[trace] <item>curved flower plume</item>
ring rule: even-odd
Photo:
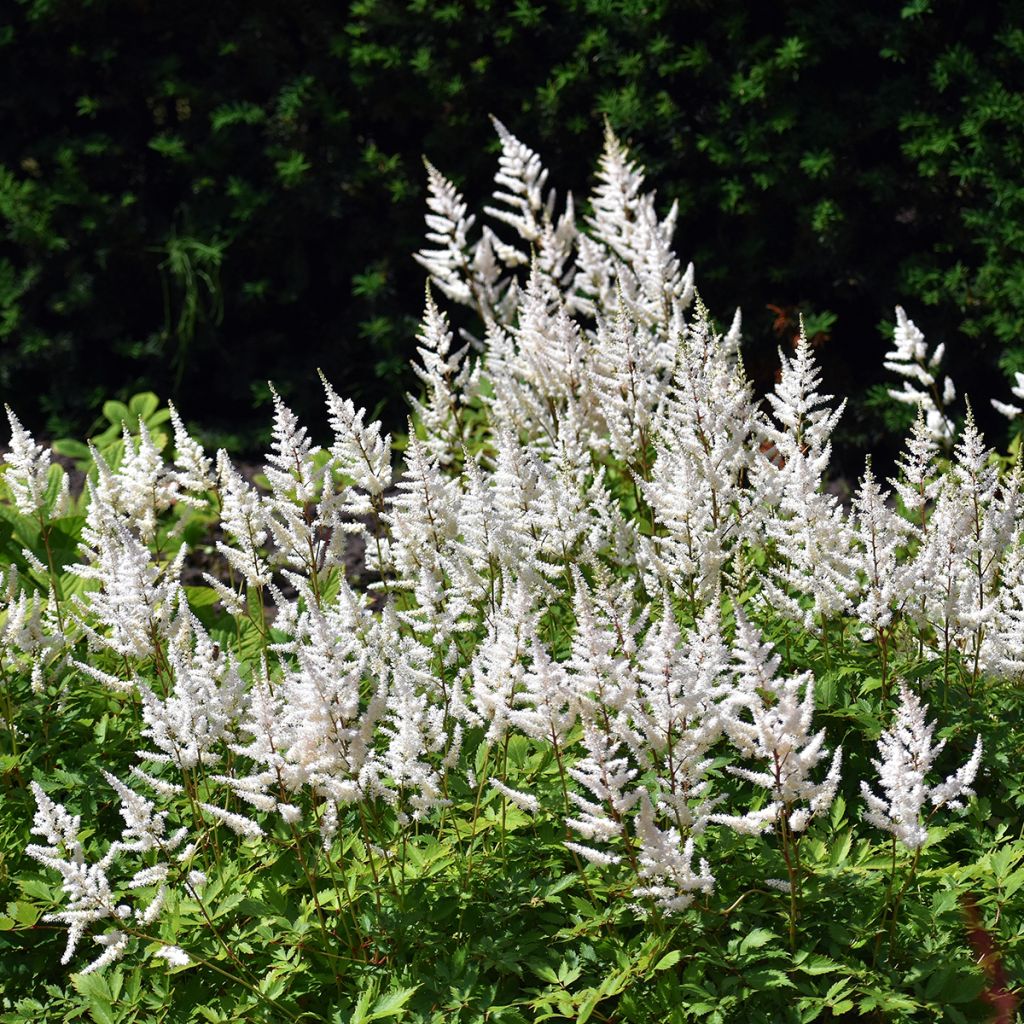
[[[25,515],[33,516],[45,510],[45,502],[51,463],[51,451],[37,443],[32,436],[22,425],[10,406],[4,405],[11,430],[9,449],[4,458],[6,466],[4,477],[19,512]]]
[[[270,495],[262,499],[263,516],[262,523],[274,545],[272,561],[288,570],[300,572],[312,581],[326,568],[339,560],[340,554],[337,545],[331,543],[335,536],[337,504],[325,459],[319,459],[321,448],[311,443],[306,429],[271,386],[274,409],[271,449],[265,457],[264,473],[271,490]],[[263,542],[255,539],[254,548]]]
[[[142,733],[156,749],[139,753],[144,760],[174,764],[179,770],[190,771],[201,765],[216,764],[220,759],[220,750],[235,739],[237,724],[247,702],[246,686],[233,656],[224,655],[186,605],[179,609],[177,622],[168,644],[166,660],[173,681],[170,692],[163,698],[141,681],[137,684],[142,698],[144,727]]]
[[[534,244],[541,238],[543,220],[551,218],[555,201],[554,191],[544,192],[549,172],[543,167],[540,156],[517,138],[498,120],[492,117],[492,122],[500,140],[501,146],[494,198],[502,206],[486,206],[483,211],[493,218],[511,226],[523,241]],[[509,266],[515,262],[528,263],[528,258],[523,252],[513,256],[504,257]]]
[[[248,586],[259,589],[271,583],[271,571],[261,550],[268,537],[268,510],[254,489],[235,468],[226,452],[222,449],[217,452],[218,483],[221,503],[221,520],[224,532],[233,544],[217,541],[217,549]],[[220,583],[208,574],[204,578],[215,587]],[[226,589],[220,584],[219,590]]]
[[[662,221],[656,216],[654,194],[643,191],[644,175],[606,121],[604,147],[598,168],[598,182],[591,197],[592,217],[587,221],[593,237],[581,238],[575,289],[591,300],[591,309],[616,310],[623,302],[635,317],[647,326],[658,324],[666,327],[675,312],[688,306],[694,296],[694,269],[691,263],[683,271],[671,243],[679,207],[675,203]]]
[[[1019,680],[1024,677],[1024,532],[1019,530],[1010,543],[1000,571],[1000,585],[997,597],[997,608],[991,623],[985,631],[981,657],[981,668],[1001,678]]]
[[[61,962],[67,964],[91,926],[107,921],[112,927],[92,939],[103,951],[79,973],[87,975],[123,958],[130,940],[121,923],[130,920],[147,929],[158,919],[167,896],[167,880],[174,862],[168,859],[184,842],[188,831],[182,828],[169,835],[166,829],[167,811],[157,811],[153,802],[137,793],[108,772],[102,774],[120,798],[120,813],[125,825],[120,839],[111,842],[101,859],[89,864],[79,835],[80,817],[68,814],[64,807],[51,799],[35,781],[30,785],[37,805],[31,832],[43,838],[45,843],[26,846],[26,854],[61,875],[67,908],[44,916],[43,920],[68,926],[67,944]],[[118,882],[109,876],[117,861],[125,854],[156,855],[155,862],[136,869],[129,879]],[[146,905],[131,906],[124,901],[132,891],[155,886],[157,890]]]
[[[944,344],[939,344],[930,354],[923,334],[901,307],[896,306],[896,325],[893,337],[894,347],[886,355],[885,368],[904,378],[902,390],[890,389],[888,393],[894,400],[917,406],[924,414],[927,428],[931,436],[941,443],[948,443],[954,435],[954,425],[946,410],[956,397],[956,389],[950,377],[946,376],[939,385],[938,373],[944,354]]]
[[[174,435],[175,458],[174,463],[175,471],[173,476],[177,489],[177,499],[193,507],[201,507],[205,504],[204,499],[205,493],[214,489],[216,482],[212,470],[212,462],[201,445],[188,432],[175,406],[169,402],[168,407]]]
[[[898,477],[890,482],[903,503],[911,522],[923,533],[927,532],[929,509],[944,484],[936,462],[939,448],[927,426],[923,412],[920,408],[905,444],[904,451],[897,461]]]
[[[364,424],[365,410],[357,409],[349,399],[342,400],[321,373],[320,377],[325,391],[330,427],[334,437],[330,450],[334,466],[350,481],[355,493],[350,488],[343,493],[341,509],[346,516],[354,517],[379,513],[382,508],[382,495],[391,485],[393,477],[391,462],[391,435],[382,435],[380,421]],[[354,524],[347,524],[343,528],[349,531],[357,530]]]
[[[866,781],[859,784],[867,807],[864,820],[887,832],[908,849],[917,850],[927,841],[927,823],[936,810],[947,806],[954,810],[962,809],[964,800],[973,794],[972,786],[980,764],[982,753],[981,736],[977,737],[973,752],[967,763],[940,783],[930,786],[925,782],[946,742],[933,743],[934,724],[927,721],[924,704],[901,682],[899,690],[900,702],[893,727],[883,732],[878,742],[879,759],[871,761],[877,770],[882,796],[877,795]],[[926,804],[932,804],[932,813],[925,815]]]
[[[1021,406],[1014,403],[1003,402],[996,399],[991,399],[991,405],[1003,415],[1012,420],[1020,416],[1024,410]],[[1024,373],[1017,371],[1014,376],[1015,382],[1010,391],[1013,397],[1020,400],[1024,400]]]
[[[428,190],[427,205],[430,212],[425,216],[428,229],[427,238],[437,248],[420,250],[414,258],[426,269],[431,279],[449,299],[466,305],[473,304],[474,295],[472,286],[468,236],[476,218],[468,213],[468,204],[452,182],[447,179],[428,160],[424,159],[428,177]]]
[[[81,552],[86,561],[68,567],[68,571],[85,580],[99,583],[99,588],[75,595],[73,616],[94,649],[107,648],[123,656],[140,659],[152,656],[156,645],[174,616],[181,587],[180,574],[186,551],[182,546],[173,562],[161,569],[154,565],[148,548],[120,515],[102,499],[97,489],[90,480],[87,485],[91,500],[89,515],[82,537]]]
[[[860,549],[860,570],[863,581],[855,611],[861,622],[878,637],[887,636],[896,618],[913,590],[914,569],[899,558],[899,551],[914,533],[913,525],[889,507],[887,496],[875,478],[869,462],[853,502],[857,544]]]
[[[815,783],[810,772],[827,756],[824,729],[811,733],[814,708],[813,676],[809,671],[790,678],[777,678],[779,659],[741,612],[737,610],[737,632],[734,647],[739,691],[730,703],[725,730],[743,758],[764,762],[762,770],[730,766],[728,771],[766,790],[771,801],[765,808],[742,815],[715,814],[711,819],[742,832],[759,833],[781,819],[792,832],[803,832],[813,817],[826,811],[834,799],[840,778],[841,748],[836,749],[824,779]]]
[[[660,406],[652,433],[656,439],[657,457],[649,480],[637,481],[657,523],[666,529],[652,538],[646,550],[661,583],[707,602],[719,591],[722,573],[733,549],[744,539],[760,536],[760,504],[752,499],[745,484],[754,466],[755,409],[751,389],[736,361],[730,341],[713,330],[707,309],[697,297],[695,318],[674,330],[677,339],[671,388]]]
[[[824,628],[827,618],[848,609],[857,590],[857,559],[852,550],[853,538],[837,499],[822,488],[822,481],[832,450],[829,439],[845,407],[845,400],[834,409],[829,406],[832,396],[818,394],[821,376],[803,326],[793,358],[780,354],[783,369],[775,391],[767,396],[776,425],[766,417],[762,425],[764,436],[780,455],[781,466],[766,457],[757,462],[755,477],[767,503],[776,510],[766,521],[766,532],[777,548],[776,564],[762,577],[769,602],[782,614],[802,622],[805,628],[814,628],[816,617]]]
[[[417,338],[420,363],[413,363],[413,369],[425,388],[426,396],[424,402],[409,395],[410,404],[426,435],[426,443],[443,465],[451,462],[465,443],[462,420],[462,407],[468,397],[467,388],[473,366],[467,358],[468,344],[452,352],[452,336],[447,317],[437,307],[428,285],[425,309]]]

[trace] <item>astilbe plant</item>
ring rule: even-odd
[[[77,553],[62,562],[28,552],[4,577],[0,665],[31,675],[40,699],[94,683],[117,695],[134,731],[132,777],[154,795],[145,798],[108,773],[127,827],[99,859],[90,862],[80,823],[53,796],[60,778],[32,781],[37,810],[28,856],[61,875],[68,904],[50,918],[70,927],[65,962],[88,934],[103,948],[88,971],[128,955],[136,938],[174,967],[194,958],[229,974],[271,1013],[299,1019],[298,1004],[266,991],[222,936],[203,887],[246,851],[292,850],[324,949],[367,964],[369,905],[382,929],[388,891],[403,908],[424,836],[450,844],[451,885],[468,889],[488,850],[505,852],[517,829],[555,827],[558,871],[622,906],[683,948],[751,893],[781,888],[792,950],[814,915],[799,906],[814,871],[805,859],[840,793],[863,789],[864,819],[920,853],[929,839],[922,807],[962,809],[981,760],[981,740],[966,767],[935,787],[923,782],[939,754],[923,701],[901,683],[895,705],[889,692],[897,663],[917,667],[917,678],[978,689],[980,674],[1020,679],[1024,583],[1018,473],[999,478],[976,427],[968,421],[945,473],[934,450],[948,423],[926,392],[905,391],[922,409],[893,485],[902,513],[869,466],[850,509],[826,492],[831,435],[843,408],[819,391],[822,376],[803,333],[762,408],[742,370],[739,314],[719,333],[670,243],[676,210],[660,220],[641,173],[609,130],[586,220],[558,204],[538,156],[497,123],[502,154],[491,220],[479,233],[458,190],[428,163],[430,244],[418,257],[430,276],[416,371],[422,385],[398,470],[392,467],[392,438],[324,381],[330,438],[320,447],[275,391],[272,440],[260,483],[249,481],[224,450],[209,456],[172,409],[174,458],[168,461],[144,426],[115,466],[98,455],[77,508],[84,516]],[[9,410],[12,437],[4,481],[21,524],[44,538],[71,506],[65,479]],[[880,704],[866,685],[858,709],[882,728],[878,780],[841,779],[841,759],[863,766],[866,737],[818,704],[844,658],[863,661],[881,657]],[[894,368],[923,387],[935,384],[919,333],[899,309]],[[168,906],[193,905],[217,943],[204,957]],[[435,296],[470,307],[482,322],[459,342]],[[207,537],[206,587],[185,586],[182,572]],[[348,578],[350,545],[363,550],[364,587]],[[554,766],[552,777],[523,769],[527,749]],[[120,901],[129,889],[153,890],[141,910]],[[359,861],[374,879],[361,890],[346,872]],[[115,861],[136,863],[126,883],[110,879]],[[756,865],[753,883],[735,880],[737,859]],[[7,729],[17,745],[16,711],[6,708]]]

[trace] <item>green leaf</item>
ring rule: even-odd
[[[808,954],[802,951],[796,954],[794,961],[796,969],[808,975],[822,975],[837,972],[848,973],[848,969],[836,961],[823,954]],[[840,986],[846,982],[839,982]]]
[[[103,416],[107,419],[110,424],[119,426],[126,422],[130,422],[130,413],[127,405],[117,400],[109,400],[103,403],[102,410]]]
[[[590,989],[580,1005],[576,1020],[576,1024],[585,1024],[590,1018],[604,994],[598,989]]]
[[[655,972],[669,969],[680,961],[682,953],[678,950],[672,950],[664,955],[653,968]]]
[[[86,1000],[89,1014],[97,1024],[115,1024],[116,1019],[113,1010],[113,997],[106,978],[100,973],[86,975],[72,974],[72,983],[81,996]]]
[[[418,989],[419,985],[408,988],[393,989],[376,1001],[369,1019],[371,1021],[398,1017],[404,1014],[405,1006]]]
[[[852,834],[850,830],[846,830],[839,837],[830,847],[828,860],[831,867],[837,867],[847,860],[852,844]]]
[[[215,1009],[204,1005],[196,1007],[196,1011],[210,1024],[225,1024],[228,1018]]]
[[[375,1000],[376,985],[361,992],[348,1024],[369,1024],[374,1021],[389,1019],[399,1019],[405,1015],[405,1006],[420,986],[393,989]]]
[[[56,440],[52,444],[53,450],[58,454],[75,460],[76,463],[87,462],[91,461],[91,454],[87,444],[71,438],[61,438]]]
[[[21,901],[7,903],[7,913],[11,915],[17,923],[25,927],[31,927],[38,921],[41,915],[41,911],[36,907],[31,904]]]
[[[237,125],[258,125],[266,120],[266,114],[263,108],[252,102],[234,102],[221,105],[211,112],[210,118],[212,130],[216,133]]]
[[[755,928],[741,940],[739,947],[739,951],[742,955],[753,949],[759,948],[767,944],[777,937],[776,933],[764,928]]]

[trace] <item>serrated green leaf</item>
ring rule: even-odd
[[[85,975],[77,974],[72,975],[72,982],[75,988],[86,1001],[88,1013],[96,1024],[115,1024],[116,1019],[113,1010],[113,998],[106,980],[102,975],[97,973]]]
[[[585,1024],[591,1017],[602,997],[602,992],[598,989],[590,989],[583,1000],[580,1004],[576,1020],[576,1024]]]
[[[828,861],[829,865],[834,868],[839,866],[845,862],[852,846],[852,832],[846,829],[830,847]]]
[[[655,972],[668,969],[676,965],[681,958],[682,953],[678,950],[672,950],[664,955],[653,968]]]
[[[762,947],[778,937],[776,933],[764,928],[755,928],[742,939],[739,945],[739,953],[744,954],[751,950]]]
[[[394,989],[379,998],[374,1004],[368,1020],[370,1021],[381,1020],[398,1017],[404,1014],[405,1006],[419,988],[418,984],[414,987]]]
[[[822,954],[812,954],[808,955],[798,954],[794,961],[796,969],[808,975],[820,975],[838,972],[848,973],[848,969],[836,961]],[[836,984],[843,985],[847,982],[843,980]]]
[[[41,915],[41,911],[32,904],[22,901],[16,901],[7,904],[7,913],[11,915],[17,923],[24,927],[31,927],[38,921]]]

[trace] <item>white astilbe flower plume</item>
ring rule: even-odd
[[[554,288],[560,289],[569,284],[574,271],[568,266],[577,235],[571,194],[567,198],[564,213],[554,220],[556,195],[553,189],[545,190],[548,174],[538,154],[511,133],[499,120],[491,118],[501,146],[493,196],[496,205],[484,207],[484,212],[493,219],[513,228],[521,244],[507,243],[491,230],[486,229],[474,257],[474,276],[490,284],[489,293],[501,292],[506,301],[493,311],[508,321],[519,292],[516,280],[513,276],[506,287],[492,284],[494,273],[491,263],[495,259],[510,270],[530,263],[532,251],[534,266]]]
[[[45,500],[51,462],[51,451],[36,443],[33,437],[23,426],[11,408],[4,405],[11,430],[9,449],[4,458],[6,467],[4,477],[19,512],[25,515],[33,516],[45,510]]]
[[[557,753],[566,742],[569,733],[577,721],[577,703],[572,693],[564,664],[554,661],[546,648],[536,635],[531,635],[528,645],[530,663],[521,675],[521,686],[513,696],[513,705],[508,712],[509,722],[521,732],[539,741],[550,742]]]
[[[424,442],[417,438],[411,427],[406,456],[406,472],[397,485],[397,493],[390,498],[383,518],[389,529],[389,537],[380,539],[380,562],[375,547],[367,546],[367,561],[370,568],[392,577],[392,587],[411,591],[416,597],[417,610],[400,613],[404,620],[413,621],[446,634],[458,630],[458,620],[466,609],[457,591],[447,591],[446,584],[455,542],[458,535],[462,501],[457,482],[447,476]]]
[[[930,354],[923,334],[901,307],[896,306],[896,324],[893,337],[894,348],[886,354],[884,367],[904,378],[902,390],[889,390],[888,394],[897,401],[917,406],[923,413],[928,432],[937,442],[946,443],[953,438],[954,424],[946,411],[957,395],[955,387],[948,375],[939,386],[938,371],[944,355],[944,344],[940,344]]]
[[[102,773],[119,797],[124,827],[121,838],[111,843],[103,857],[89,864],[79,838],[80,818],[72,815],[48,796],[36,782],[30,783],[37,807],[31,833],[43,837],[45,845],[31,844],[26,847],[26,854],[61,875],[63,891],[68,901],[66,909],[45,915],[43,920],[66,925],[68,930],[67,944],[61,962],[66,965],[73,956],[78,944],[92,926],[104,921],[118,922],[131,915],[144,927],[152,926],[162,909],[166,893],[164,882],[170,868],[166,858],[181,846],[188,833],[183,828],[170,835],[166,833],[167,811],[156,811],[153,802],[135,792],[110,773]],[[128,935],[117,927],[92,938],[104,951],[79,973],[88,974],[122,958],[128,946]],[[145,855],[155,853],[162,859],[138,870],[119,886],[108,877],[116,861],[125,854]],[[118,895],[118,889],[131,890],[155,885],[159,888],[148,904],[131,910]]]
[[[430,677],[404,658],[398,658],[394,664],[386,714],[382,718],[379,734],[383,744],[375,759],[376,776],[374,793],[397,805],[403,814],[406,805],[412,809],[412,819],[418,820],[435,808],[442,806],[448,802],[443,795],[442,773],[432,759],[441,754],[449,740],[440,708],[430,700]]]
[[[798,456],[805,455],[820,472],[827,464],[829,440],[845,409],[845,399],[835,409],[830,406],[833,396],[819,393],[821,373],[802,322],[797,343],[792,358],[779,351],[781,372],[774,390],[766,395],[775,423],[765,418],[763,425],[765,436],[775,445],[786,464]]]
[[[684,643],[667,594],[663,600],[661,621],[649,629],[638,656],[638,674],[641,681],[633,711],[630,732],[626,737],[638,765],[657,773],[658,795],[655,810],[674,824],[681,835],[697,835],[703,830],[714,802],[704,798],[708,787],[704,775],[710,765],[709,752],[722,734],[724,725],[720,705],[731,691],[729,651],[721,637],[718,604],[710,604]]]
[[[154,540],[160,514],[170,507],[175,497],[175,477],[168,469],[144,421],[140,419],[138,425],[139,433],[138,442],[132,437],[126,423],[122,429],[123,454],[121,464],[115,475],[114,505],[147,544]]]
[[[172,762],[179,770],[192,770],[198,765],[215,764],[220,758],[219,745],[233,742],[238,719],[246,704],[245,685],[232,654],[224,656],[194,615],[183,606],[169,641],[166,659],[173,682],[171,693],[162,698],[141,680],[137,685],[142,698],[144,726],[142,733],[157,749],[139,752],[146,761]]]
[[[568,847],[589,861],[596,863],[617,863],[621,855],[595,848],[594,844],[606,844],[618,838],[626,844],[631,842],[626,827],[626,817],[640,798],[641,792],[633,784],[638,772],[622,754],[622,744],[596,725],[584,724],[583,744],[586,754],[567,772],[588,795],[570,791],[569,797],[579,810],[578,816],[566,818],[566,825],[587,841],[587,845],[567,843]]]
[[[669,827],[666,831],[657,826],[653,806],[647,792],[642,792],[634,826],[638,848],[637,856],[639,884],[634,890],[637,896],[651,898],[663,912],[669,914],[681,912],[692,902],[695,892],[711,893],[715,880],[705,859],[700,859],[698,871],[694,871],[693,862],[695,848],[692,836],[683,840],[677,828]]]
[[[275,646],[276,652],[287,656],[282,677],[272,687],[263,678],[251,687],[247,709],[237,729],[250,739],[230,745],[232,752],[251,763],[250,775],[239,781],[239,794],[252,804],[252,794],[259,793],[275,798],[280,792],[297,793],[307,784],[315,794],[336,806],[350,804],[363,797],[374,772],[369,763],[374,733],[386,706],[388,665],[382,658],[375,660],[373,648],[388,649],[388,643],[398,643],[397,631],[386,622],[372,627],[364,605],[357,602],[346,584],[342,584],[336,601],[318,606],[306,589],[306,609],[296,619],[291,640]],[[386,638],[371,643],[373,631],[386,633]],[[364,678],[374,683],[364,687]]]
[[[898,477],[890,482],[902,501],[912,522],[923,532],[927,531],[929,509],[942,487],[942,478],[935,461],[940,448],[927,427],[923,412],[919,410],[910,434],[905,443],[905,451],[897,461]]]
[[[175,456],[174,461],[174,480],[178,488],[177,500],[196,508],[204,507],[206,493],[214,489],[216,485],[211,459],[206,455],[202,445],[189,434],[175,406],[169,402],[168,407],[174,435]]]
[[[601,307],[610,311],[618,308],[620,296],[637,318],[647,324],[667,324],[676,308],[685,308],[694,297],[694,273],[692,263],[683,271],[672,247],[672,240],[678,208],[675,202],[664,221],[656,217],[654,194],[643,191],[644,174],[630,158],[626,148],[606,123],[604,149],[598,165],[598,182],[591,197],[592,217],[588,222],[593,237],[580,236],[579,243],[578,271],[573,288],[591,301],[587,313]]]
[[[967,634],[966,655],[971,665],[978,666],[983,655],[985,633],[998,613],[999,600],[997,591],[998,573],[1019,517],[1020,507],[1020,471],[1018,465],[1002,482],[993,462],[993,451],[985,446],[983,434],[977,429],[972,410],[968,407],[966,421],[955,448],[953,464],[947,478],[947,489],[955,492],[965,510],[964,563],[960,574],[964,584],[959,590],[960,600],[951,618],[956,627]]]
[[[173,945],[164,945],[154,952],[153,956],[167,960],[169,966],[176,967],[181,967],[188,966],[191,962],[189,956],[180,947]]]
[[[506,329],[492,328],[489,333],[484,357],[486,374],[493,383],[495,395],[487,400],[503,418],[510,416],[527,427],[531,437],[553,434],[552,411],[568,400],[581,402],[590,410],[584,370],[590,358],[590,348],[579,323],[570,316],[562,292],[553,289],[534,261],[525,288],[520,294],[517,320]]]
[[[339,520],[342,502],[333,490],[333,481],[325,459],[318,459],[321,449],[311,443],[306,430],[271,385],[275,413],[271,449],[265,457],[264,472],[272,492],[261,500],[264,512],[263,522],[273,542],[272,563],[289,571],[297,572],[313,583],[316,595],[320,574],[342,562],[344,552],[342,545],[344,530]]]
[[[985,632],[981,658],[982,669],[1004,679],[1020,680],[1024,675],[1024,532],[1018,530],[1008,547],[1001,569],[996,611],[991,623]]]
[[[899,558],[900,549],[907,544],[914,531],[913,525],[889,507],[887,496],[875,479],[869,462],[853,502],[857,545],[861,549],[860,570],[863,582],[855,612],[860,621],[877,636],[885,637],[892,628],[894,621],[913,589],[913,567]]]
[[[366,497],[347,495],[346,513],[353,516],[369,514],[375,508],[374,503],[391,484],[391,434],[385,434],[382,438],[380,422],[365,424],[366,410],[357,409],[347,398],[341,399],[322,373],[321,378],[326,393],[329,420],[334,436],[331,452],[335,465]]]
[[[860,782],[861,792],[867,806],[864,816],[865,821],[887,832],[908,849],[918,850],[927,841],[927,823],[932,815],[924,812],[929,802],[935,811],[945,806],[961,810],[965,799],[973,795],[972,785],[978,770],[982,754],[982,742],[979,734],[971,757],[965,765],[937,785],[929,786],[926,780],[946,742],[933,743],[934,724],[927,721],[925,707],[902,681],[899,688],[900,701],[893,726],[883,732],[878,742],[879,759],[871,761],[877,770],[882,796],[876,795],[867,782]]]
[[[1003,415],[1012,420],[1020,416],[1024,408],[1014,403],[1008,403],[995,399],[990,399],[992,406]],[[1017,399],[1024,400],[1024,373],[1016,371],[1014,375],[1015,383],[1011,390],[1012,395]]]
[[[908,616],[919,626],[933,629],[945,657],[953,649],[967,647],[969,633],[978,627],[971,614],[978,605],[977,567],[970,562],[971,536],[974,531],[975,509],[967,494],[953,484],[949,476],[944,476],[928,525],[928,529],[914,557],[912,568],[915,592],[907,607]]]
[[[678,327],[673,382],[654,425],[658,455],[650,479],[637,481],[658,523],[666,527],[664,534],[645,542],[645,560],[661,585],[696,595],[700,600],[708,600],[719,590],[722,573],[733,549],[744,539],[759,535],[760,503],[752,501],[744,483],[753,467],[754,406],[751,391],[726,340],[714,332],[706,309],[698,297],[694,320]]]
[[[438,309],[428,286],[424,313],[417,338],[419,361],[411,364],[425,391],[424,401],[409,395],[410,404],[425,433],[427,445],[443,464],[449,463],[464,443],[461,408],[467,396],[467,387],[473,367],[467,356],[469,345],[453,350],[452,345],[453,338],[446,315]]]
[[[778,559],[762,577],[767,598],[778,612],[803,623],[805,629],[813,629],[816,617],[823,626],[828,618],[849,609],[857,589],[858,561],[853,551],[853,537],[836,498],[822,489],[822,480],[830,459],[831,447],[829,438],[845,406],[845,401],[833,410],[829,405],[832,396],[819,394],[820,372],[802,325],[798,343],[792,359],[780,354],[782,373],[774,392],[767,395],[775,422],[765,417],[762,424],[763,435],[781,456],[781,466],[765,456],[755,464],[757,487],[776,512],[766,520],[766,534],[775,543]],[[805,595],[813,600],[808,608],[802,600]]]
[[[437,248],[420,250],[414,257],[427,271],[431,279],[449,299],[467,305],[473,304],[474,296],[471,280],[470,249],[468,237],[476,218],[468,213],[468,204],[453,184],[447,179],[428,161],[424,160],[428,176],[428,189],[426,222],[428,227],[427,238]]]
[[[644,620],[636,617],[631,583],[601,581],[593,594],[582,574],[575,566],[573,576],[575,590],[573,604],[577,625],[568,662],[569,680],[585,721],[600,723],[605,730],[615,730],[626,725],[626,712],[636,698],[638,682],[631,660],[637,649],[637,638],[644,626]]]
[[[638,467],[646,462],[653,420],[669,388],[674,360],[674,350],[669,341],[637,323],[620,307],[612,319],[599,318],[595,345],[588,379],[595,395],[609,435],[611,451],[629,467]]]
[[[531,596],[521,579],[517,585],[507,588],[501,605],[496,611],[487,634],[475,652],[470,668],[470,692],[471,706],[479,720],[487,726],[485,742],[493,745],[505,736],[516,702],[516,693],[524,686],[526,646],[530,636],[535,636],[539,615],[533,611]]]
[[[94,649],[106,647],[125,657],[144,658],[151,656],[159,639],[164,636],[175,612],[181,587],[180,574],[187,548],[182,545],[172,563],[159,568],[147,546],[115,508],[106,502],[92,482],[87,482],[91,503],[80,547],[84,562],[68,566],[68,571],[86,580],[97,582],[101,588],[74,596],[73,616]]]
[[[501,144],[501,151],[495,183],[498,187],[494,194],[494,200],[502,205],[484,207],[484,212],[493,218],[511,226],[522,240],[528,243],[536,243],[541,237],[543,219],[550,218],[556,198],[551,190],[546,197],[544,191],[548,173],[537,154],[513,135],[499,120],[491,118]],[[503,247],[502,257],[507,264],[512,265],[516,262],[527,263],[529,258],[521,251],[517,258],[504,255],[510,247]]]
[[[271,582],[271,571],[261,550],[268,537],[268,514],[258,493],[247,483],[236,469],[225,451],[221,449],[217,454],[218,485],[221,505],[221,522],[224,533],[234,544],[217,541],[217,550],[250,587],[262,588]],[[218,583],[207,573],[204,578],[213,583]]]
[[[778,656],[772,655],[770,644],[763,644],[755,628],[738,609],[735,648],[738,691],[731,701],[725,729],[742,757],[765,763],[761,770],[730,766],[728,771],[768,791],[770,806],[743,816],[714,815],[711,820],[734,827],[739,831],[761,831],[783,817],[792,832],[802,832],[813,817],[827,811],[833,800],[839,783],[841,748],[835,751],[825,778],[815,783],[810,772],[828,755],[824,747],[825,729],[811,733],[814,708],[813,676],[809,671],[789,678],[777,678]]]
[[[14,659],[19,654],[37,655],[44,649],[56,647],[59,642],[58,629],[53,629],[46,618],[52,604],[36,591],[25,588],[15,565],[11,566],[6,573],[0,572],[0,658]]]

